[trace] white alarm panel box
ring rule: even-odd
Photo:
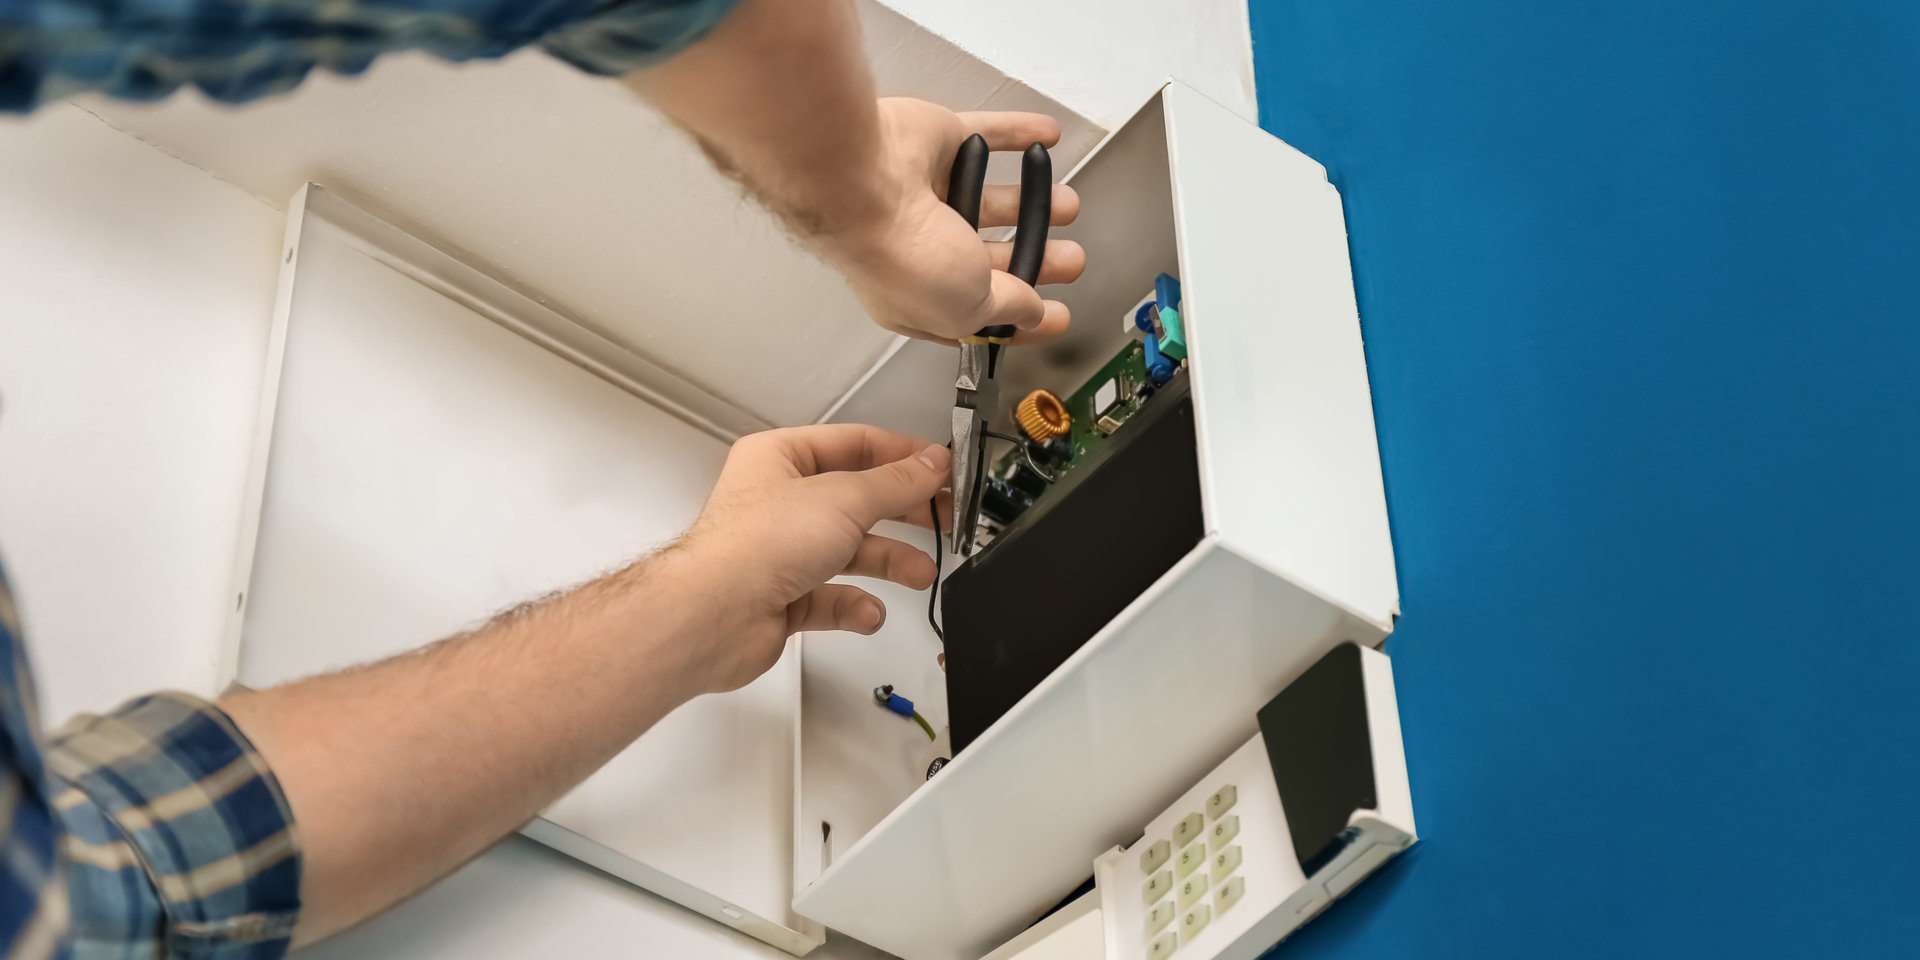
[[[1255,712],[1330,650],[1347,641],[1375,647],[1391,632],[1399,601],[1341,201],[1320,164],[1185,86],[1171,81],[1067,176],[1083,201],[1079,221],[1052,233],[1086,247],[1088,270],[1075,284],[1042,288],[1074,311],[1073,332],[1052,346],[1008,348],[999,377],[1006,398],[1043,386],[1063,395],[1078,388],[1128,341],[1115,320],[1164,272],[1181,281],[1204,532],[1195,546],[929,780],[920,728],[875,706],[871,690],[892,683],[938,729],[949,719],[937,641],[926,622],[927,594],[877,588],[892,613],[876,637],[804,636],[795,774],[795,912],[909,960],[977,960],[1008,941],[1085,880],[1101,852],[1132,841],[1152,818],[1256,735]],[[930,436],[945,437],[955,359],[952,350],[907,340],[827,416]],[[896,527],[882,532],[931,546],[931,534]]]

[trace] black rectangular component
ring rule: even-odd
[[[964,749],[1195,546],[1204,536],[1194,414],[1184,375],[1178,375],[1091,456],[1064,475],[996,541],[957,568],[942,587],[949,720],[954,750]]]
[[[1354,811],[1378,809],[1361,649],[1350,641],[1329,652],[1258,712],[1258,721],[1299,862],[1309,878],[1346,846],[1348,822]]]

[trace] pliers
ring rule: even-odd
[[[995,325],[961,339],[955,403],[952,413],[952,523],[951,552],[965,556],[973,544],[984,474],[987,419],[999,408],[995,369],[1001,347],[1010,343],[1016,329],[1011,325]],[[1050,156],[1042,144],[1034,143],[1024,151],[1016,231],[1008,272],[1031,286],[1036,284],[1045,251],[1051,214],[1052,173]],[[952,168],[946,202],[977,230],[989,151],[986,141],[977,133],[961,144]]]

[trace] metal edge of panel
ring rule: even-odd
[[[393,270],[517,333],[629,393],[726,443],[769,425],[468,266],[435,247],[309,182],[290,200],[269,342],[259,401],[234,574],[235,606],[230,612],[218,666],[218,687],[235,684],[243,635],[246,593],[250,585],[257,543],[302,240],[309,223],[318,218],[340,229],[355,248]],[[759,916],[674,877],[542,818],[521,829],[524,836],[794,956],[804,956],[825,941],[825,928],[803,917],[797,930]]]
[[[1200,466],[1202,518],[1205,529],[1212,535],[1220,534],[1211,449],[1213,445],[1209,429],[1208,406],[1204,398],[1204,365],[1201,344],[1205,338],[1195,331],[1204,329],[1204,322],[1195,324],[1190,271],[1185,210],[1182,204],[1176,123],[1176,108],[1169,93],[1185,86],[1170,77],[1155,94],[1162,101],[1175,239],[1176,258],[1180,266],[1183,300],[1180,310],[1189,353],[1189,374],[1195,411],[1197,452]]]
[[[570,830],[542,817],[534,819],[519,831],[521,835],[674,903],[797,957],[805,956],[825,941],[824,928],[810,922],[811,930],[795,930],[747,911],[719,897]]]
[[[229,608],[216,655],[214,688],[224,689],[237,684],[246,610],[264,503],[265,482],[270,455],[295,281],[298,269],[298,253],[313,185],[303,185],[289,201],[275,296],[252,433],[248,470],[243,490],[241,516],[235,544],[234,563],[229,592],[237,598],[233,606]]]
[[[410,233],[317,184],[307,184],[305,211],[341,229],[361,252],[401,274],[511,330],[619,388],[727,444],[748,433],[771,429],[773,425],[598,333],[580,321],[535,300],[420,237]]]

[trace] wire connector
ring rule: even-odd
[[[914,702],[901,696],[893,690],[893,684],[885,684],[874,688],[874,697],[881,707],[889,708],[901,716],[914,716]]]
[[[930,723],[914,709],[913,703],[905,698],[894,693],[893,685],[883,685],[874,689],[873,693],[876,701],[885,708],[903,717],[911,719],[926,733],[930,740],[937,740],[937,736]]]
[[[884,685],[873,689],[875,700],[891,711],[903,717],[910,717],[915,713],[913,702],[895,693],[892,685]]]

